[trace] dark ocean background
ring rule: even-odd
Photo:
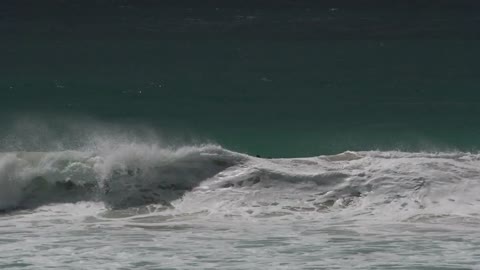
[[[0,144],[2,149],[14,148],[12,138],[47,136],[34,127],[37,121],[48,127],[50,138],[71,136],[75,126],[90,121],[134,129],[138,126],[147,126],[166,137],[191,141],[214,142],[232,150],[265,156],[307,156],[338,153],[346,150],[477,151],[480,147],[480,7],[473,1],[175,1],[7,1],[0,2]],[[23,144],[29,150],[45,150],[47,144]]]

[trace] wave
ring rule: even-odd
[[[118,145],[107,150],[103,149],[98,152],[88,151],[28,152],[13,152],[0,154],[0,209],[6,210],[18,208],[35,207],[46,203],[61,202],[72,202],[80,200],[103,200],[110,206],[115,208],[150,203],[164,202],[196,186],[202,181],[211,177],[232,165],[243,156],[236,155],[217,146],[207,145],[195,147],[161,148],[157,145],[132,143]]]
[[[460,152],[448,153],[417,153],[369,151],[365,152],[347,152],[336,155],[286,159],[264,159],[230,151],[216,145],[185,146],[174,148],[164,148],[156,144],[138,143],[123,143],[87,150],[40,152],[8,152],[0,154],[0,209],[4,211],[38,207],[46,204],[85,201],[99,201],[113,209],[120,209],[155,204],[161,205],[168,209],[186,212],[205,211],[227,215],[280,216],[296,214],[343,212],[353,211],[367,215],[378,214],[397,218],[410,219],[423,215],[477,215],[479,208],[479,195],[480,155]]]

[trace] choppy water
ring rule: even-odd
[[[154,144],[140,143],[96,143],[95,148],[72,151],[34,153],[22,152],[3,153],[0,159],[1,190],[0,205],[5,212],[0,219],[1,266],[15,268],[46,268],[161,269],[210,268],[249,269],[254,268],[277,269],[343,269],[347,268],[370,269],[471,269],[477,266],[479,258],[479,176],[480,155],[460,152],[450,153],[362,152],[347,152],[336,155],[288,159],[264,159],[233,152],[214,145],[193,146],[167,149]]]

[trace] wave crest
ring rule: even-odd
[[[206,179],[234,164],[235,160],[240,159],[242,155],[234,154],[214,145],[192,146],[176,148],[162,148],[158,145],[130,143],[117,145],[108,149],[104,148],[93,151],[25,152],[14,152],[0,154],[0,209],[6,210],[18,208],[35,207],[46,203],[61,202],[69,202],[81,200],[102,200],[112,207],[126,207],[139,204],[163,202],[176,198]]]
[[[47,152],[13,152],[0,154],[0,209],[7,210],[22,208],[32,208],[50,203],[88,201],[101,201],[111,208],[124,208],[160,203],[173,211],[218,213],[222,215],[250,215],[265,217],[313,213],[341,213],[354,216],[361,214],[408,220],[421,216],[462,215],[474,215],[479,211],[477,195],[480,190],[478,179],[480,172],[480,155],[467,153],[439,153],[369,152],[347,152],[337,155],[287,159],[264,159],[233,152],[216,145],[189,146],[174,148],[163,148],[156,144],[128,143],[96,148],[92,150]]]

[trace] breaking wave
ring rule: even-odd
[[[346,152],[337,155],[286,159],[264,159],[230,151],[216,145],[187,146],[171,148],[145,143],[122,143],[93,149],[45,152],[6,152],[0,154],[0,209],[4,211],[33,208],[47,204],[86,201],[98,201],[113,209],[120,209],[150,205],[160,205],[170,211],[219,213],[226,216],[245,215],[259,217],[281,217],[287,215],[310,215],[337,212],[379,216],[405,220],[420,219],[429,216],[441,217],[450,215],[475,217],[480,209],[479,185],[480,165],[480,155],[468,153],[416,153],[371,151],[365,152]]]
[[[133,143],[118,145],[98,152],[88,151],[30,152],[21,152],[1,153],[0,158],[0,209],[4,210],[17,208],[34,207],[47,203],[62,202],[72,202],[82,200],[100,200],[115,208],[150,203],[166,202],[197,186],[200,182],[235,164],[241,157],[214,145],[207,145],[195,147],[182,147],[174,149],[164,148],[154,145]]]

